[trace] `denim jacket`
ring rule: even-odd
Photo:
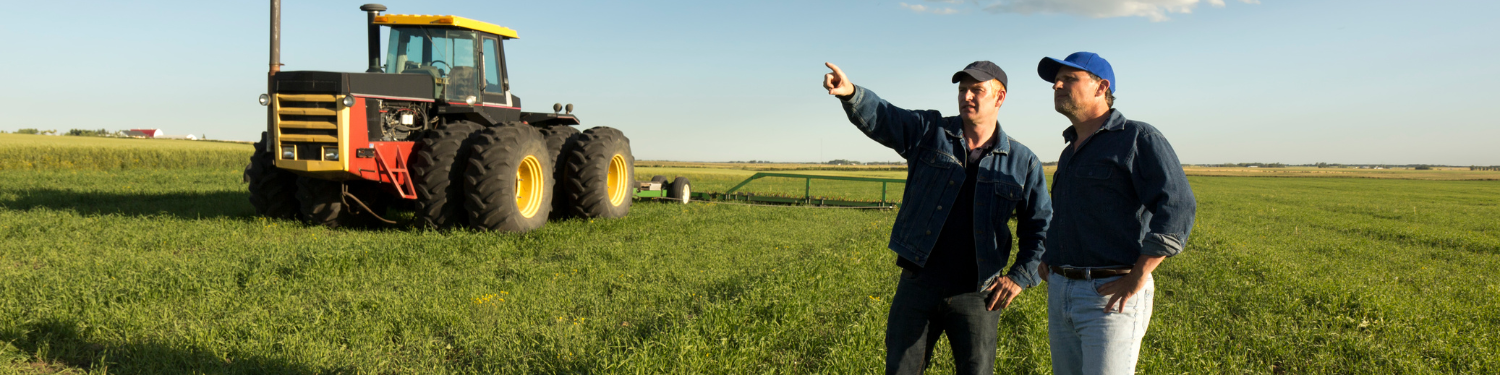
[[[919,266],[925,265],[947,217],[944,207],[951,207],[967,177],[962,160],[967,160],[967,149],[962,130],[962,121],[956,117],[944,117],[936,110],[911,111],[899,108],[881,99],[870,90],[856,86],[854,94],[844,100],[844,108],[850,121],[874,141],[893,149],[908,162],[907,183],[888,246],[901,257]],[[981,283],[974,286],[977,292],[999,277],[1010,256],[1012,237],[1006,223],[1014,217],[1018,220],[1016,234],[1019,244],[1014,264],[1004,275],[1025,289],[1041,283],[1035,269],[1041,257],[1052,209],[1043,170],[1038,158],[1025,146],[1008,137],[997,124],[997,141],[991,151],[981,159],[973,198],[975,249]]]
[[[1105,123],[1074,151],[1078,136],[1071,126],[1062,134],[1069,145],[1062,152],[1053,181],[1053,197],[1057,214],[1049,231],[1045,261],[1050,265],[1080,267],[1132,267],[1141,255],[1156,256],[1174,256],[1183,250],[1193,225],[1196,207],[1194,195],[1172,147],[1158,130],[1147,123],[1128,120],[1117,110],[1111,110]]]

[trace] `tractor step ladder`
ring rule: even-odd
[[[417,197],[414,186],[412,183],[410,175],[398,148],[396,151],[395,168],[389,166],[381,155],[378,147],[374,149],[377,164],[381,170],[377,173],[382,173],[391,180],[396,187],[397,193],[404,199],[414,199]]]

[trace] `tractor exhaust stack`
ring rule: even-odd
[[[383,70],[380,63],[380,46],[379,39],[380,33],[379,26],[374,23],[379,13],[388,10],[384,5],[371,3],[363,5],[359,8],[363,11],[367,12],[368,34],[368,49],[369,67],[366,73],[378,73]]]
[[[280,21],[281,5],[280,0],[271,0],[270,5],[270,46],[269,44],[270,56],[267,87],[266,93],[274,102],[275,96],[275,75],[280,69],[281,64],[279,60],[280,54]],[[267,105],[267,134],[276,135],[274,106]],[[271,152],[275,142],[266,142],[266,151]]]

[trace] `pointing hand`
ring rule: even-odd
[[[825,64],[832,72],[825,75],[823,85],[829,94],[841,97],[846,97],[854,94],[854,87],[842,70],[832,63],[825,62]]]

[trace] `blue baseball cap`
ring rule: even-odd
[[[1090,72],[1110,82],[1110,92],[1114,93],[1118,85],[1110,64],[1096,53],[1088,52],[1074,52],[1062,60],[1046,57],[1041,60],[1038,67],[1038,73],[1046,82],[1054,82],[1057,74],[1062,66],[1066,66]]]

